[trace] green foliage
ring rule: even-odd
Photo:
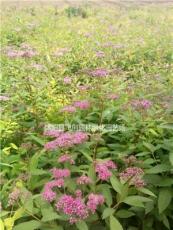
[[[172,216],[173,208],[173,125],[172,121],[173,109],[172,99],[173,77],[172,65],[173,61],[172,48],[172,8],[165,5],[161,7],[154,5],[134,7],[101,6],[69,6],[65,8],[49,6],[41,7],[6,7],[2,12],[2,56],[1,105],[1,119],[0,124],[1,140],[1,195],[2,211],[0,215],[0,228],[7,230],[38,230],[67,230],[72,229],[87,230],[162,230],[171,229],[173,222]],[[73,224],[69,224],[69,216],[56,208],[56,203],[63,193],[74,196],[76,189],[82,190],[83,203],[87,203],[89,193],[100,194],[104,196],[104,203],[98,206],[94,214],[89,211],[88,217]],[[69,125],[87,125],[92,127],[88,131],[88,139],[85,143],[67,148],[59,148],[49,151],[44,148],[45,144],[54,139],[43,135],[44,129],[48,125],[65,124],[65,129],[69,130]],[[45,184],[53,179],[50,172],[51,168],[68,168],[72,174],[65,180],[64,188],[56,188],[56,201],[48,202],[41,197]],[[105,181],[101,181],[95,169],[96,162],[103,162],[109,159],[116,163],[117,168],[111,170],[111,177]],[[129,178],[126,182],[121,179],[121,172],[130,167],[136,167],[143,170],[144,186],[134,186],[135,178]],[[81,100],[88,100],[91,106],[84,110],[77,108],[75,113],[62,112],[63,108]],[[75,164],[61,164],[57,159],[66,152],[74,159]],[[105,69],[109,72],[108,76],[99,78],[90,76],[90,71],[97,69]],[[153,104],[147,109],[132,105],[134,101],[148,99]],[[82,175],[89,176],[93,182],[87,185],[78,185],[75,180]],[[13,205],[9,204],[10,196],[16,189],[20,191],[20,195]],[[31,57],[27,56],[31,50],[37,53]],[[68,76],[71,82],[66,84],[63,79]],[[20,52],[18,57],[12,57],[16,52]],[[22,54],[26,48],[28,53]],[[10,57],[8,51],[13,51]],[[111,98],[112,93],[116,98]]]
[[[74,17],[75,17],[79,16],[83,18],[87,18],[88,14],[87,16],[87,12],[84,8],[80,7],[73,7],[69,6],[65,11],[67,15],[69,18]]]

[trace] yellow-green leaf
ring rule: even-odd
[[[0,218],[0,229],[3,230],[4,230],[4,224],[2,220]]]
[[[118,219],[113,216],[110,216],[110,230],[123,230],[123,228],[119,221],[117,220]]]

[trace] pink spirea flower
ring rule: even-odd
[[[64,84],[71,84],[72,80],[70,77],[65,77],[63,80]]]
[[[43,193],[42,194],[43,199],[49,202],[51,202],[56,198],[56,194],[52,189],[56,187],[60,188],[64,186],[64,181],[61,177],[60,179],[54,180],[49,182],[45,184]]]
[[[81,91],[85,91],[89,89],[90,87],[86,85],[82,85],[78,86],[78,89]]]
[[[80,197],[81,199],[82,195],[82,191],[78,189],[78,190],[75,191],[75,193],[76,197]]]
[[[56,196],[56,193],[50,189],[49,190],[48,188],[44,190],[42,194],[43,199],[49,202],[53,202],[51,201],[55,200]]]
[[[115,94],[108,94],[107,97],[108,99],[115,100],[119,98],[119,95]]]
[[[122,172],[119,175],[121,180],[127,182],[128,180],[130,185],[134,185],[136,187],[143,187],[145,184],[144,180],[142,178],[143,174],[144,176],[144,172],[141,168],[135,167],[131,167],[127,168]]]
[[[113,161],[109,160],[107,161],[105,161],[104,164],[108,169],[116,169],[117,167],[115,163]]]
[[[91,184],[92,182],[91,178],[87,176],[83,175],[81,177],[77,178],[77,182],[76,180],[77,184],[83,185],[86,184]]]
[[[90,72],[91,76],[96,77],[105,77],[109,74],[108,70],[101,68],[100,69],[96,69]]]
[[[70,105],[68,106],[63,107],[60,111],[61,112],[73,113],[76,112],[76,108],[73,106]]]
[[[45,146],[44,146],[46,150],[51,150],[55,149],[59,147],[59,148],[72,147],[72,146],[77,144],[81,144],[87,141],[88,137],[88,135],[87,134],[83,132],[78,131],[76,132],[62,132],[56,139],[45,144]]]
[[[88,135],[86,133],[79,131],[75,132],[72,136],[73,145],[74,144],[80,144],[86,142],[88,139]]]
[[[9,50],[7,51],[7,55],[9,58],[13,58],[22,57],[23,53],[23,51],[12,50]]]
[[[90,103],[86,100],[82,100],[84,101],[77,101],[73,103],[75,104],[73,104],[76,108],[80,108],[82,110],[88,109],[90,107]]]
[[[102,43],[102,47],[107,48],[108,47],[112,47],[113,45],[114,44],[110,41],[108,42],[107,42],[103,44]]]
[[[30,66],[33,68],[37,70],[38,71],[45,71],[48,69],[43,65],[35,63],[34,63]]]
[[[71,156],[69,154],[65,154],[61,156],[60,156],[58,160],[59,163],[70,162],[70,164],[74,164],[75,163]]]
[[[105,57],[105,53],[102,51],[97,51],[96,53],[96,57],[101,58]]]
[[[30,58],[36,55],[37,53],[36,52],[32,50],[27,50],[29,51],[23,51],[23,54],[20,56],[23,57]]]
[[[98,172],[98,177],[100,180],[107,181],[112,175],[112,171],[111,173],[110,169],[116,169],[117,167],[113,161],[105,161],[107,162],[96,163],[95,170],[97,174]]]
[[[98,206],[98,205],[102,205],[103,204],[105,200],[103,196],[99,194],[95,194],[91,193],[88,197],[87,206],[88,208],[91,212],[93,214],[95,213]]]
[[[16,188],[9,194],[8,201],[8,206],[12,206],[16,203],[19,198],[21,194],[21,191],[17,188]]]
[[[50,171],[55,179],[58,179],[68,177],[70,176],[70,170],[68,169],[60,169],[54,168],[50,170]]]
[[[45,130],[43,134],[43,135],[53,137],[59,137],[61,133],[62,134],[64,132],[57,130]]]
[[[8,57],[12,58],[16,58],[25,57],[30,58],[36,55],[37,55],[36,51],[35,51],[27,44],[24,45],[23,43],[20,48],[21,48],[20,50],[16,50],[11,47],[12,48],[8,47],[7,52],[8,53],[6,53]]]
[[[48,182],[45,184],[45,188],[54,189],[52,188],[56,187],[60,188],[64,186],[64,179],[61,178],[59,179]]]
[[[139,99],[141,100],[133,100],[131,104],[133,107],[139,109],[137,108],[142,109],[148,109],[152,106],[152,102],[148,100],[144,99]]]
[[[70,223],[74,223],[80,220],[86,219],[88,216],[88,211],[86,206],[80,197],[77,197],[75,198],[70,195],[65,195],[67,194],[63,195],[62,195],[56,205],[56,207],[58,211],[62,211],[65,214],[69,216],[69,219]]]
[[[0,96],[0,101],[8,101],[9,99],[9,97],[1,95]]]
[[[123,159],[126,164],[132,164],[137,162],[137,158],[133,155],[132,155],[127,158],[125,158]]]

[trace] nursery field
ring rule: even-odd
[[[85,1],[80,6],[67,4],[23,5],[7,4],[1,8],[2,19],[1,38],[1,63],[2,70],[0,99],[1,103],[1,152],[0,175],[1,195],[0,230],[7,230],[171,230],[173,226],[173,4],[98,4]]]

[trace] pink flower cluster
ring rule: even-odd
[[[0,101],[8,101],[9,99],[9,97],[1,95],[0,96]]]
[[[144,174],[143,170],[141,168],[135,167],[128,167],[130,168],[126,168],[123,172],[119,174],[121,180],[126,182],[128,181],[130,185],[133,185],[138,188],[139,187],[143,187],[145,184],[144,179],[143,181],[142,177]]]
[[[43,199],[49,202],[53,202],[51,201],[55,200],[56,196],[56,194],[53,190],[53,188],[57,187],[60,188],[64,186],[64,180],[61,178],[59,178],[59,179],[51,181],[45,184],[43,193],[42,194]]]
[[[45,144],[45,146],[44,146],[46,150],[52,150],[57,148],[72,147],[74,145],[83,143],[88,140],[88,136],[87,134],[83,132],[78,131],[76,132],[65,132],[57,133],[58,135],[56,139]]]
[[[96,69],[90,72],[91,76],[96,77],[105,77],[109,74],[108,70],[101,68],[100,69]]]
[[[58,160],[59,163],[69,162],[70,164],[74,164],[75,163],[71,156],[69,154],[65,154],[61,156],[60,156]]]
[[[8,201],[8,206],[12,206],[16,203],[19,198],[21,194],[21,191],[17,188],[16,188],[9,194]]]
[[[129,164],[133,164],[137,162],[137,158],[133,155],[132,155],[127,158],[125,158],[123,159],[125,163],[129,165]]]
[[[109,160],[105,162],[96,163],[95,168],[96,173],[98,173],[98,178],[103,181],[107,181],[112,175],[112,171],[111,173],[110,169],[116,169],[117,167],[115,163],[113,161]]]
[[[82,91],[85,91],[89,89],[90,87],[86,85],[82,85],[78,86],[78,89]]]
[[[87,208],[85,204],[80,197],[77,197],[75,198],[70,195],[65,195],[67,194],[63,195],[62,195],[56,205],[56,207],[58,211],[62,211],[65,214],[69,216],[69,220],[71,224],[76,222],[80,220],[86,219],[88,216],[88,212]]]
[[[88,208],[91,212],[93,214],[95,213],[98,205],[102,205],[103,204],[105,200],[103,196],[99,194],[95,194],[91,193],[88,197],[88,198],[87,206]]]
[[[72,80],[70,77],[65,77],[63,80],[64,84],[71,84]]]
[[[60,111],[61,112],[73,113],[76,112],[77,107],[78,108],[82,110],[85,110],[89,108],[90,107],[90,103],[86,100],[81,100],[83,101],[77,101],[72,104],[74,105],[69,105],[62,108]]]
[[[56,130],[51,129],[53,130],[45,130],[43,135],[53,137],[59,137],[63,132],[59,130],[54,129]]]
[[[55,179],[58,179],[68,177],[70,176],[70,170],[68,169],[62,169],[54,168],[50,170],[50,171]]]
[[[114,49],[120,49],[126,47],[122,44],[114,44],[114,43],[110,41],[108,42],[103,44],[102,47],[107,48],[108,47],[112,47]]]
[[[60,111],[61,112],[73,113],[76,112],[76,107],[75,107],[71,105],[63,107]]]
[[[152,102],[148,100],[144,99],[140,99],[142,100],[135,100],[131,102],[133,103],[131,103],[134,108],[141,109],[148,109],[152,106]]]
[[[88,109],[90,107],[90,103],[86,100],[81,100],[83,101],[77,101],[73,103],[75,104],[73,104],[76,108],[80,108],[82,110]]]
[[[78,190],[75,191],[75,193],[76,197],[80,197],[81,199],[82,195],[82,191],[78,189]]]
[[[95,213],[98,206],[103,204],[104,202],[104,197],[101,195],[97,194],[93,194],[93,193],[88,196],[88,200],[86,204],[84,202],[82,199],[81,195],[81,191],[77,191],[79,190],[76,191],[78,195],[75,197],[74,197],[70,195],[62,195],[56,205],[57,210],[60,211],[69,216],[69,222],[72,224],[85,219],[89,216],[89,211],[93,214]]]
[[[21,47],[21,50],[16,50],[12,48],[8,47],[7,52],[7,56],[11,58],[15,58],[24,57],[30,58],[36,55],[37,54],[29,45],[25,44],[24,46],[24,43]]]
[[[105,57],[105,53],[102,51],[98,51],[97,50],[96,55],[98,58],[102,58]]]
[[[30,66],[33,68],[37,70],[38,71],[45,71],[48,69],[43,65],[35,63],[34,63]]]
[[[108,94],[107,97],[108,99],[115,100],[119,98],[119,95],[115,94]]]
[[[87,176],[83,175],[81,177],[77,178],[77,184],[82,185],[87,184],[91,184],[92,182],[91,178]]]

